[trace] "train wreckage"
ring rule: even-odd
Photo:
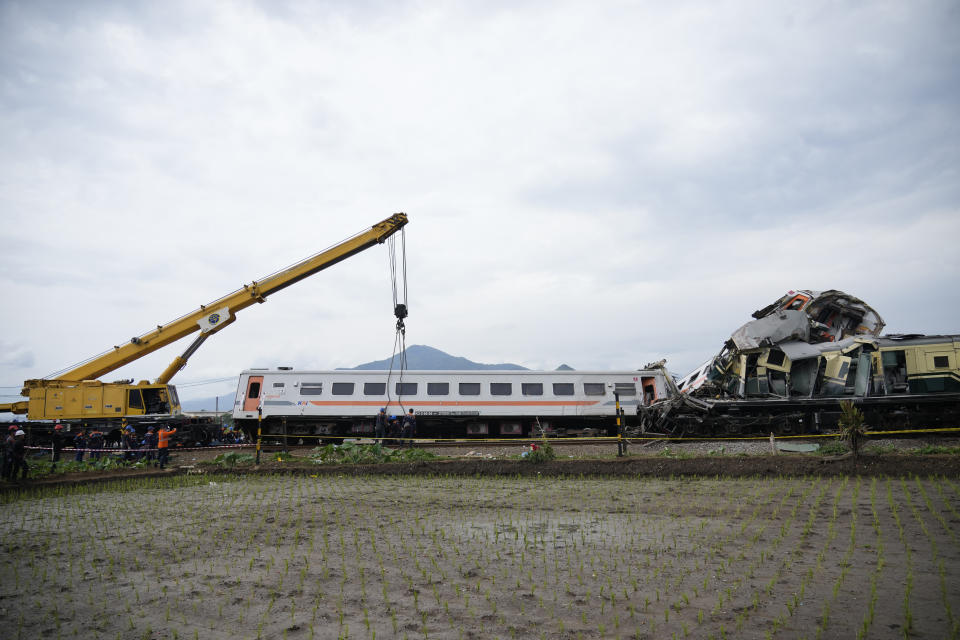
[[[842,400],[854,400],[864,413],[869,426],[875,429],[952,426],[960,413],[960,335],[880,334],[885,325],[878,312],[862,301],[842,291],[791,291],[777,301],[753,313],[753,319],[735,331],[718,354],[678,381],[665,375],[671,389],[662,400],[637,407],[640,430],[678,435],[691,434],[714,435],[766,432],[785,434],[818,432],[836,427]],[[646,368],[664,367],[663,361]]]

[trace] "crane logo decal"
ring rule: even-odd
[[[231,316],[229,307],[225,306],[201,318],[198,323],[203,333],[211,332],[218,329],[220,325],[226,326],[229,322]]]

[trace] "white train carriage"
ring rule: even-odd
[[[616,433],[616,400],[620,403],[625,421],[636,422],[637,403],[650,404],[665,397],[666,389],[662,370],[584,372],[574,371],[410,371],[400,372],[354,370],[298,371],[283,367],[275,369],[249,369],[240,375],[233,413],[234,421],[252,435],[257,430],[258,412],[262,412],[262,431],[268,435],[371,435],[374,430],[374,417],[382,406],[389,415],[401,415],[412,409],[417,417],[418,436],[427,438],[550,435],[611,435]]]

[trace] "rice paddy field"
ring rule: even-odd
[[[948,478],[835,477],[632,479],[529,477],[184,475],[161,478],[134,478],[102,485],[54,487],[0,496],[0,636],[7,638],[251,638],[954,638],[960,636],[960,483]]]

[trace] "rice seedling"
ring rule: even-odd
[[[97,636],[143,635],[148,626],[173,625],[180,636],[209,636],[211,629],[242,637],[243,629],[260,627],[264,636],[320,636],[330,625],[340,637],[464,636],[467,629],[495,636],[588,635],[675,637],[741,636],[755,618],[773,621],[778,632],[812,622],[803,602],[811,587],[829,591],[844,571],[841,589],[871,594],[852,624],[827,612],[824,625],[831,635],[853,635],[875,628],[890,596],[880,587],[891,565],[885,549],[897,507],[877,498],[877,483],[870,485],[870,510],[856,524],[854,482],[828,479],[642,480],[408,477],[263,477],[236,479],[218,476],[216,488],[207,482],[137,485],[120,490],[52,493],[7,502],[0,525],[7,538],[36,534],[36,548],[11,550],[0,558],[0,578],[31,590],[67,589],[62,592],[93,603],[85,609],[105,621]],[[927,535],[912,517],[918,535],[933,537],[938,555],[930,565],[942,611],[953,621],[952,557],[943,550],[956,544],[940,520],[950,520],[958,492],[947,480],[913,486],[913,505],[927,528]],[[847,567],[830,568],[831,545],[843,530],[845,547],[855,546]],[[53,635],[70,633],[62,607],[45,617]],[[38,615],[26,614],[21,635],[39,635],[45,624]],[[101,509],[103,495],[111,495],[111,526],[86,516]],[[160,612],[151,619],[115,615],[128,609]],[[852,569],[864,565],[863,549],[870,553],[872,571]],[[761,596],[767,585],[779,608]],[[66,536],[64,531],[84,531],[84,536]]]

